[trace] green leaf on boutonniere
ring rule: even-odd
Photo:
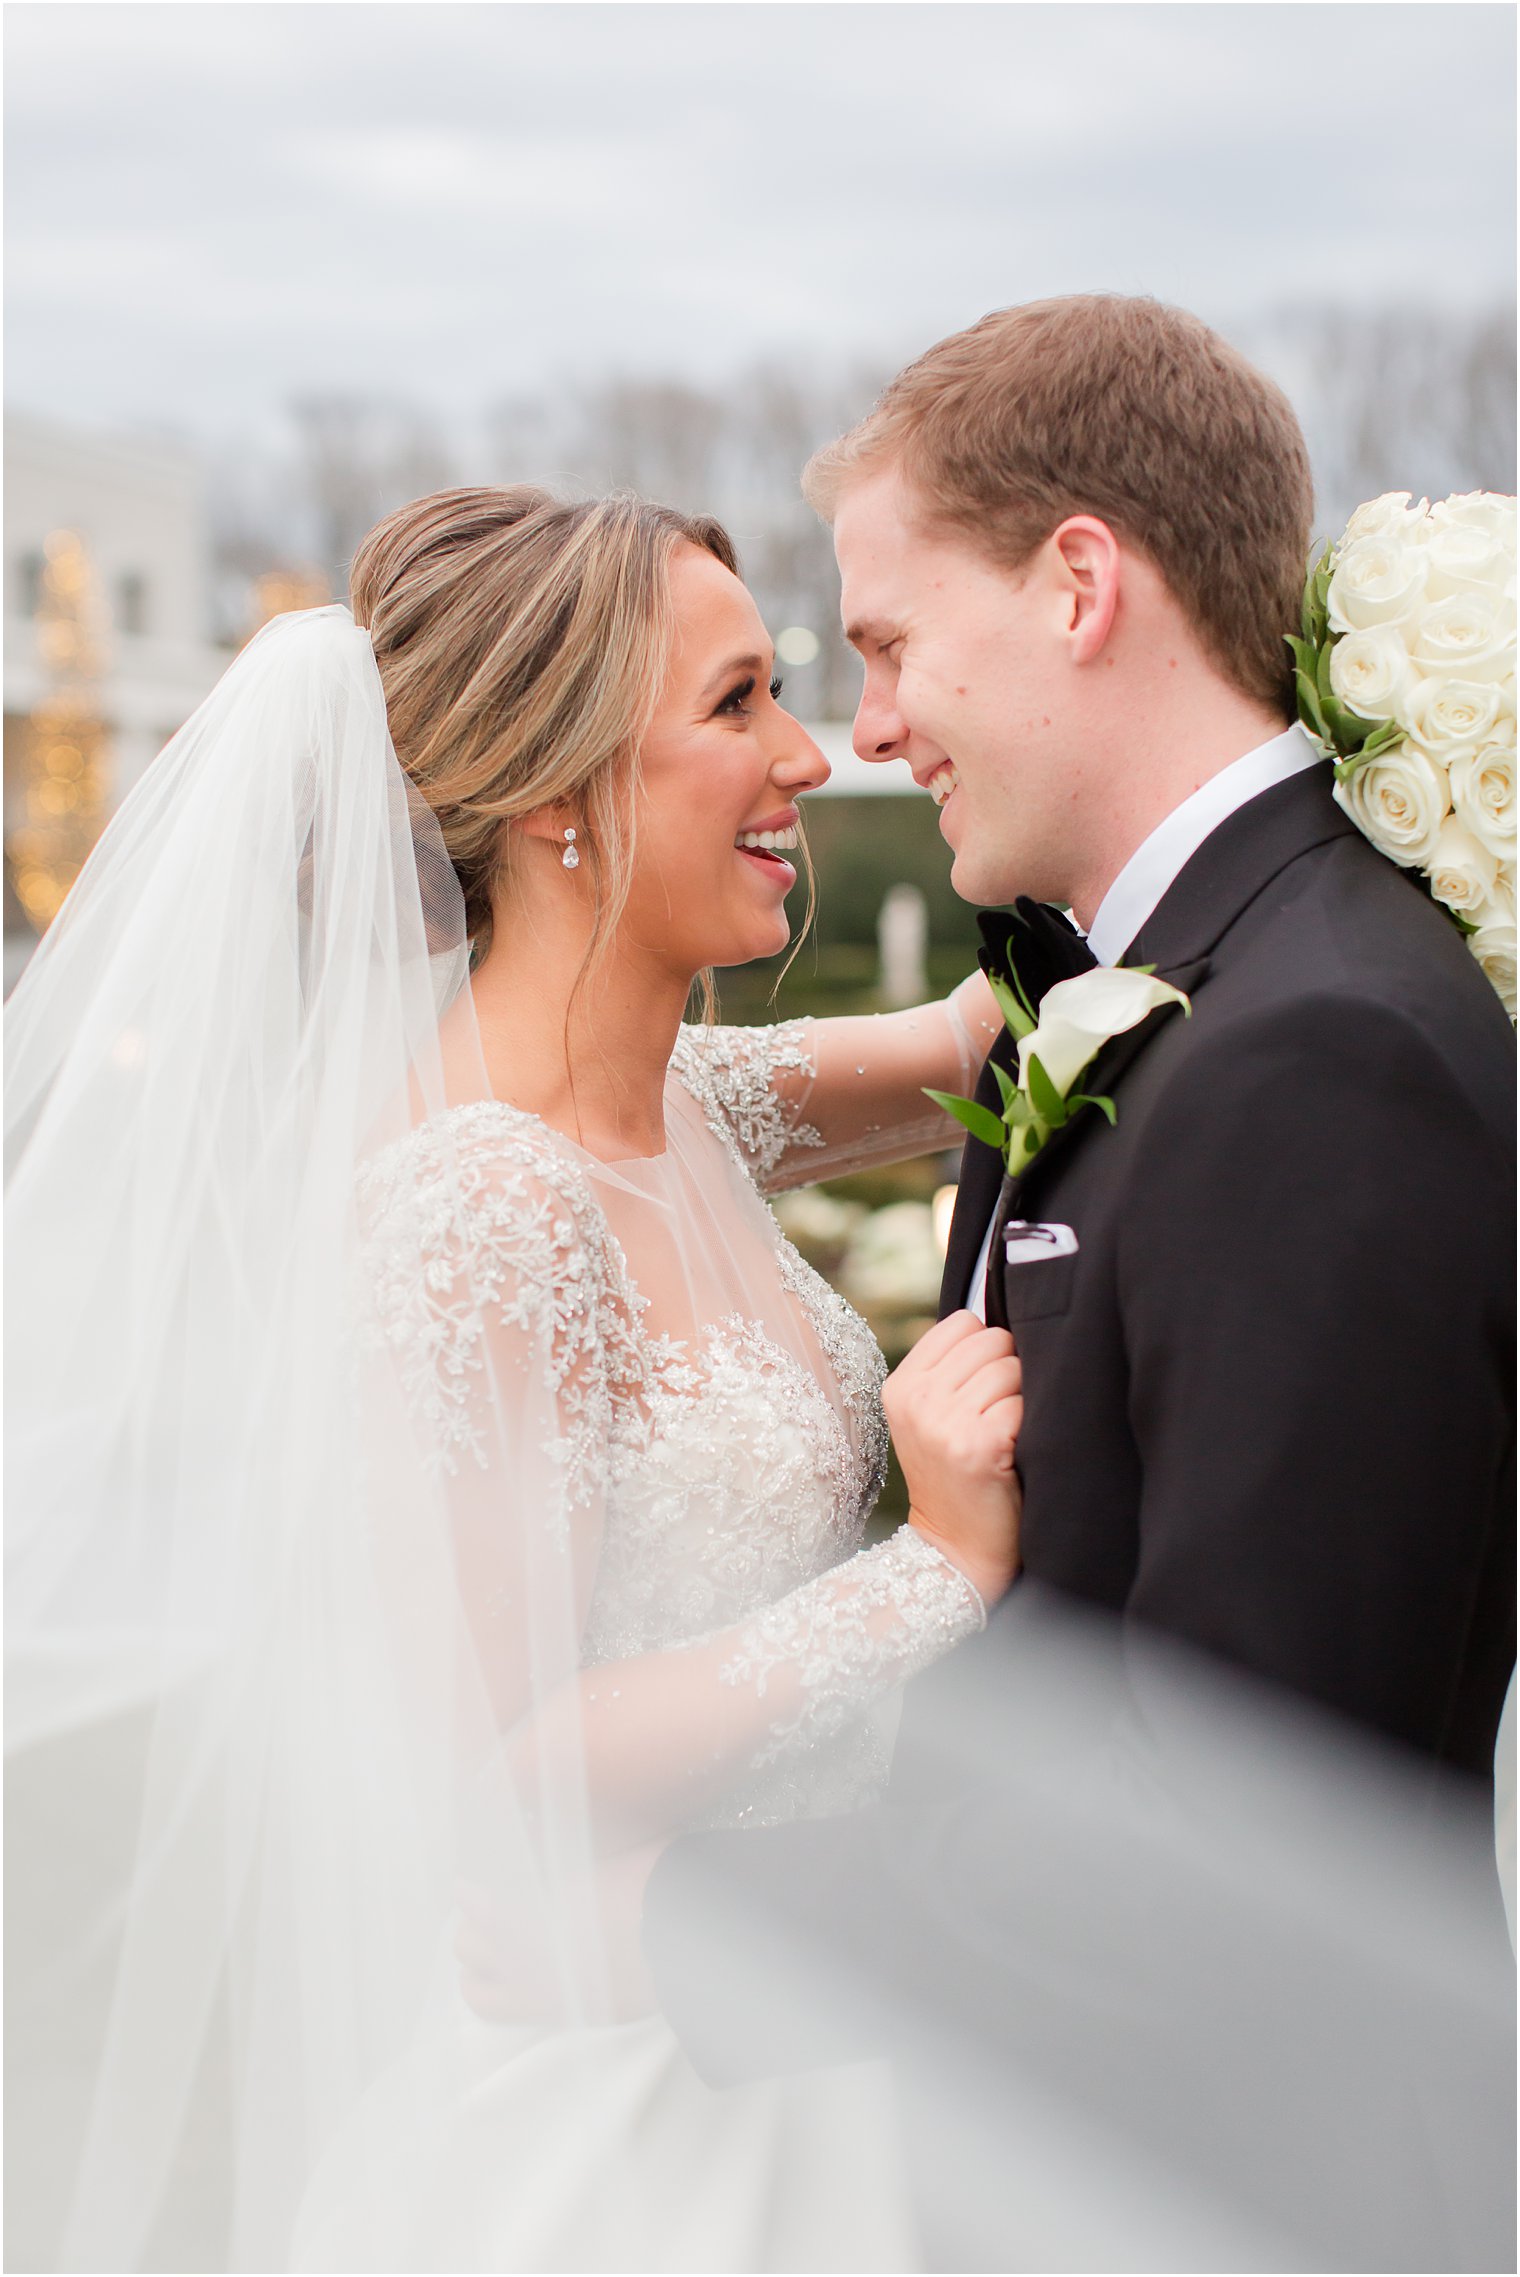
[[[925,1095],[960,1122],[973,1137],[1001,1153],[1004,1140],[1004,1125],[1002,1119],[989,1108],[979,1103],[925,1087]]]
[[[1029,1098],[1040,1121],[1051,1129],[1059,1128],[1067,1119],[1067,1103],[1036,1055],[1029,1054],[1024,1072]]]
[[[998,1085],[1005,1121],[1017,1104],[1021,1106],[1026,1104],[1016,1084],[1006,1069],[996,1062],[991,1062],[992,1070]]]
[[[996,1002],[1011,1033],[1019,1039],[1032,1032],[1037,1024],[1034,1013],[1016,980],[1009,982],[994,974],[989,974],[987,978]]]
[[[1104,1114],[1111,1127],[1116,1127],[1117,1117],[1116,1105],[1112,1098],[1105,1095],[1072,1094],[1067,1101],[1068,1107],[1074,1109],[1081,1106],[1092,1106]]]

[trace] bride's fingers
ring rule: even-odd
[[[922,1335],[893,1373],[892,1380],[903,1386],[917,1387],[938,1376],[948,1366],[957,1371],[963,1365],[967,1350],[978,1346],[990,1333],[974,1314],[963,1310],[938,1321]]]
[[[996,1450],[1007,1449],[1010,1459],[1023,1427],[1024,1403],[1021,1396],[1009,1396],[998,1400],[985,1410],[981,1420]]]
[[[975,1334],[960,1338],[939,1357],[932,1368],[932,1383],[938,1391],[952,1394],[960,1391],[988,1366],[1011,1358],[1014,1353],[1013,1341],[1007,1331],[994,1328],[979,1328]]]
[[[986,1412],[1000,1402],[1019,1398],[1022,1392],[1022,1366],[1017,1357],[988,1361],[964,1386],[963,1395],[980,1412]]]

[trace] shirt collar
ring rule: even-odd
[[[1122,958],[1193,854],[1226,818],[1261,793],[1323,761],[1301,726],[1296,725],[1232,762],[1192,793],[1153,830],[1124,866],[1104,896],[1086,937],[1097,962],[1113,965]]]

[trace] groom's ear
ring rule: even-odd
[[[1113,627],[1118,601],[1121,567],[1120,545],[1109,525],[1094,516],[1068,517],[1046,542],[1073,662],[1091,663],[1105,647]]]

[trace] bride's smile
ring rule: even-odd
[[[635,872],[627,923],[628,940],[657,947],[662,962],[675,964],[683,985],[704,968],[738,965],[785,949],[790,930],[784,899],[798,879],[792,855],[802,839],[797,798],[828,780],[829,765],[815,742],[781,705],[782,683],[774,677],[774,653],[752,597],[741,581],[713,556],[689,545],[680,547],[669,568],[676,637],[664,690],[639,758],[635,799]]]

